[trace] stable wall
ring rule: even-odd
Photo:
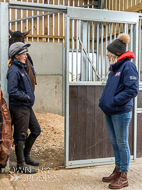
[[[52,113],[61,115],[63,114],[62,107],[62,82],[63,78],[62,65],[62,44],[54,43],[34,42],[26,42],[32,44],[29,48],[29,53],[31,56],[34,64],[34,68],[36,72],[37,78],[36,76],[37,82],[37,84],[35,88],[35,103],[33,107],[34,111],[37,113]]]

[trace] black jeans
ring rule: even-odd
[[[10,110],[12,118],[12,121],[14,125],[14,142],[18,140],[25,141],[28,135],[28,129],[30,129],[31,133],[31,135],[35,137],[35,138],[40,135],[41,131],[41,129],[36,117],[32,109],[32,108],[25,106],[20,106],[10,105]]]

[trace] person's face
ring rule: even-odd
[[[19,60],[21,63],[25,63],[27,58],[27,53],[25,52],[19,55],[16,55],[16,58],[19,58]]]
[[[106,55],[106,57],[107,55],[110,62],[110,52],[108,51]]]

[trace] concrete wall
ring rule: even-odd
[[[34,111],[38,113],[52,113],[62,115],[62,81],[63,75],[62,62],[62,44],[53,43],[37,42],[28,42],[32,45],[28,48],[33,61],[35,70],[37,75],[37,83],[35,91],[35,103],[33,107]]]

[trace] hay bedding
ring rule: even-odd
[[[37,139],[32,149],[36,152],[40,152],[46,150],[48,148],[52,149],[54,147],[62,149],[64,148],[64,117],[62,116],[50,113],[43,114],[35,113],[36,116],[41,128],[41,133],[39,137]]]

